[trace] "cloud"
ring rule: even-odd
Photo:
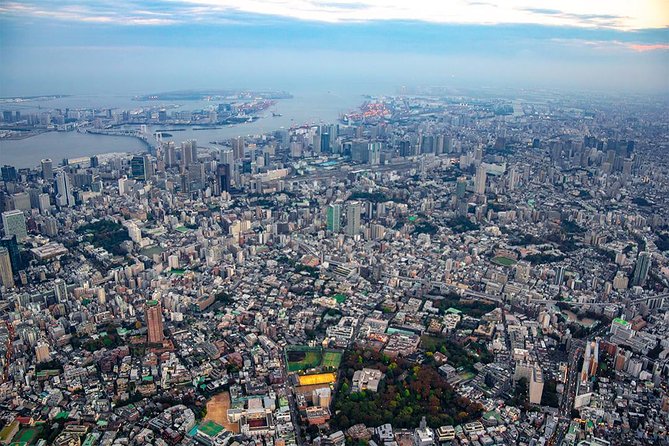
[[[57,2],[50,0],[28,0],[21,2],[5,2],[0,5],[0,16],[22,16],[45,17],[61,20],[119,24],[124,25],[167,25],[177,23],[225,23],[239,15],[253,16],[267,16],[328,23],[385,21],[409,21],[448,24],[526,24],[626,30],[667,27],[669,23],[669,9],[663,0],[636,0],[632,2],[625,0],[561,0],[559,10],[550,7],[556,3],[550,0],[146,0],[100,0],[95,2],[82,0],[65,0]]]
[[[555,38],[551,41],[561,44],[577,47],[586,47],[604,51],[619,50],[621,49],[636,52],[669,51],[669,44],[663,43],[649,43],[627,42],[616,40],[598,40],[576,39],[565,39]]]

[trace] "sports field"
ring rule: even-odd
[[[291,346],[286,349],[286,360],[289,372],[305,371],[306,370],[320,367],[330,369],[337,369],[341,363],[342,353],[338,351],[324,350],[320,347],[298,346]]]
[[[26,428],[19,431],[14,440],[12,444],[23,444],[27,445],[33,442],[37,436],[39,432],[38,428],[30,427],[31,428]]]
[[[342,357],[342,352],[325,351],[322,359],[321,366],[327,368],[337,369],[341,363]]]
[[[492,262],[503,266],[511,266],[515,264],[517,262],[514,260],[506,257],[500,256],[499,256],[492,259]]]
[[[336,381],[336,373],[321,373],[323,374],[307,375],[302,375],[298,377],[300,386],[308,385],[323,384],[328,384],[332,383]]]

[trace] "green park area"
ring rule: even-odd
[[[333,297],[339,304],[343,303],[347,300],[347,296],[346,296],[342,294],[335,294]]]

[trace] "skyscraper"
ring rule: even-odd
[[[150,159],[148,155],[138,155],[133,157],[131,161],[131,174],[134,179],[142,180],[146,180],[150,179],[153,175],[153,166]]]
[[[230,192],[231,182],[231,166],[228,164],[218,164],[217,171],[218,188],[220,193],[226,192]]]
[[[460,177],[457,179],[456,188],[456,194],[457,198],[464,198],[466,193],[467,181],[466,177]]]
[[[347,208],[347,225],[346,230],[348,235],[352,237],[358,234],[360,230],[361,211],[361,207],[360,203],[356,201],[348,203]]]
[[[639,253],[633,275],[633,280],[632,284],[635,286],[645,286],[647,278],[651,263],[651,256],[649,252],[644,251]]]
[[[368,148],[368,153],[367,160],[368,158],[368,163],[372,165],[376,165],[380,164],[381,147],[381,143],[377,142],[373,143],[369,143]]]
[[[53,172],[53,164],[51,159],[47,158],[41,160],[41,164],[42,178],[46,181],[50,182],[51,180],[52,182],[54,177]]]
[[[61,279],[57,279],[53,282],[54,284],[54,294],[58,303],[62,303],[67,301],[69,293],[68,292],[67,285],[65,281]]]
[[[2,213],[2,220],[5,236],[16,236],[18,242],[24,241],[27,237],[27,230],[25,218],[23,212],[19,210],[13,210]]]
[[[167,167],[172,167],[177,165],[176,152],[174,142],[170,141],[166,143],[163,143],[164,157],[164,162]]]
[[[329,204],[327,211],[327,230],[331,232],[336,233],[340,232],[341,226],[341,204]]]
[[[147,339],[149,344],[161,344],[164,338],[163,331],[163,325],[162,310],[160,302],[156,300],[151,300],[146,302],[145,311],[148,330],[148,335]]]
[[[14,284],[13,274],[10,260],[9,251],[4,247],[0,247],[0,284],[7,288],[13,288]]]
[[[477,168],[476,172],[475,181],[475,190],[476,194],[480,195],[484,195],[486,190],[486,186],[487,174],[485,167],[480,164]]]
[[[6,248],[9,254],[12,270],[15,272],[17,272],[23,268],[23,266],[17,239],[16,235],[12,235],[10,236],[6,236],[0,239],[0,246]]]
[[[56,201],[59,207],[69,207],[74,206],[75,200],[72,191],[72,186],[69,174],[63,171],[59,171],[56,175],[56,188],[57,190]]]

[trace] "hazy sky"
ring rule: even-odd
[[[665,0],[200,0],[140,1],[42,0],[0,1],[0,96],[43,94],[130,94],[192,88],[255,88],[318,89],[343,88],[374,93],[393,92],[398,85],[434,85],[516,87],[545,87],[642,92],[669,92],[669,2]]]

